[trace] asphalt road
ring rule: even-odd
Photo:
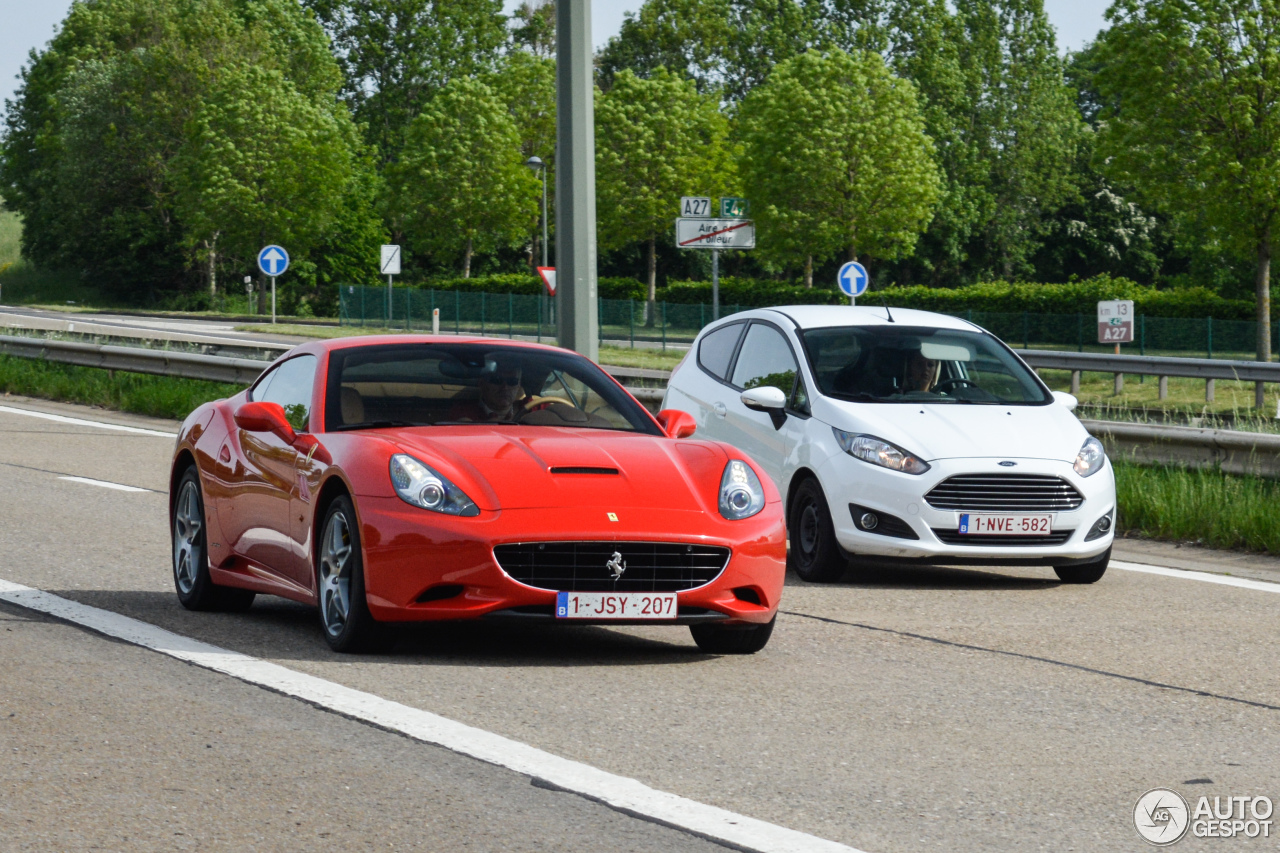
[[[1280,597],[1271,592],[1114,569],[1094,587],[1061,586],[1048,569],[916,569],[874,572],[828,587],[790,580],[773,641],[759,656],[718,658],[700,654],[683,628],[433,626],[408,632],[389,656],[353,657],[331,655],[308,608],[263,598],[245,615],[192,614],[179,607],[171,589],[165,491],[172,438],[53,422],[0,411],[0,576],[492,732],[672,793],[868,851],[1143,850],[1131,816],[1137,797],[1155,786],[1173,786],[1188,796],[1280,796],[1280,675],[1272,649]],[[20,609],[0,609],[0,849],[302,848],[326,841],[357,847],[445,849],[697,849],[708,842],[569,795],[536,788],[522,777]],[[1280,562],[1162,546],[1121,548],[1123,559],[1280,582]],[[166,431],[175,424],[9,397],[1,404]],[[1187,839],[1178,850],[1275,849],[1276,839]],[[61,477],[75,476],[148,490],[124,492]]]

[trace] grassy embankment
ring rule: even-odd
[[[61,307],[69,304],[105,307],[105,302],[93,287],[88,286],[72,273],[39,269],[22,259],[20,253],[21,219],[16,213],[0,210],[0,303],[10,305],[42,304]]]
[[[181,419],[202,403],[238,393],[242,386],[219,383],[119,372],[5,356],[0,356],[0,394],[15,394],[90,405],[154,417]]]

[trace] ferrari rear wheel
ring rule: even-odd
[[[776,616],[767,623],[742,627],[735,627],[712,624],[691,625],[690,629],[694,640],[702,651],[712,654],[753,654],[762,650],[767,644],[771,636],[776,620]]]
[[[802,580],[818,583],[829,583],[841,579],[847,567],[846,560],[837,542],[831,517],[821,486],[815,478],[808,478],[798,486],[791,504],[787,526],[789,539],[788,562]]]
[[[388,629],[374,619],[367,606],[360,543],[353,504],[347,496],[341,496],[334,500],[326,513],[317,566],[317,587],[320,618],[325,637],[332,649],[339,652],[365,652],[382,650],[388,646],[391,639]]]
[[[205,513],[197,468],[190,466],[179,480],[172,522],[173,566],[176,591],[180,602],[187,609],[197,611],[238,611],[248,609],[254,601],[255,593],[249,590],[220,586],[214,583],[210,577],[206,532]]]

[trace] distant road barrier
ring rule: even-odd
[[[1280,478],[1280,435],[1187,427],[1094,420],[1084,420],[1085,428],[1104,441],[1113,456],[1147,464],[1174,464],[1195,467],[1220,467],[1227,472]],[[0,354],[113,370],[248,385],[272,363],[268,361],[0,335]],[[1280,382],[1280,364],[1032,351],[1018,352],[1031,366],[1055,369],[1128,372],[1213,379],[1224,378]],[[606,367],[621,382],[666,383],[669,372],[639,368]],[[627,387],[628,391],[650,410],[656,412],[666,391],[661,387]]]
[[[1032,368],[1071,370],[1071,393],[1079,394],[1081,372],[1114,373],[1116,394],[1123,390],[1123,375],[1153,375],[1159,378],[1158,399],[1167,399],[1167,379],[1171,376],[1206,380],[1206,402],[1214,402],[1214,383],[1217,379],[1255,382],[1255,405],[1262,407],[1265,382],[1280,383],[1280,363],[1251,361],[1149,356],[1118,355],[1101,353],[1083,353],[1027,349],[1015,351]]]
[[[248,385],[270,365],[270,361],[186,353],[162,350],[50,340],[31,337],[0,336],[0,354],[113,370],[164,376]]]

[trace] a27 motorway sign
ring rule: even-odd
[[[1134,341],[1134,302],[1130,300],[1116,300],[1114,301],[1098,301],[1097,306],[1098,342],[1108,344],[1128,343]]]

